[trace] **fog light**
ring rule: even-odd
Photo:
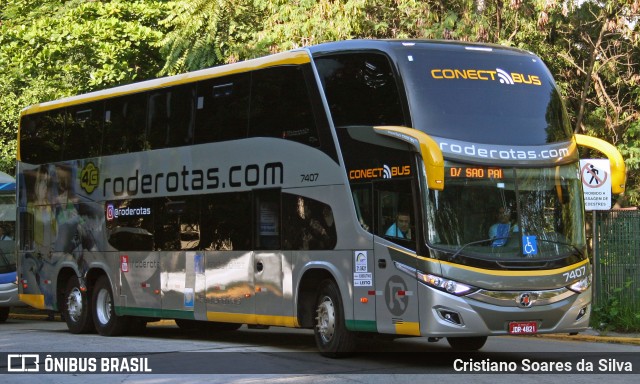
[[[584,306],[586,307],[581,308],[576,318],[576,320],[578,320],[585,316],[588,312],[589,307],[588,306]]]
[[[442,319],[450,323],[457,325],[463,325],[460,314],[454,311],[445,309],[437,309],[438,313]]]

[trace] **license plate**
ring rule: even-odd
[[[532,321],[528,322],[509,322],[509,333],[518,335],[519,334],[533,334],[537,333],[537,321]]]

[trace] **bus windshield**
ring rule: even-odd
[[[553,259],[581,251],[585,245],[580,181],[576,164],[545,168],[522,168],[479,166],[446,162],[445,167],[445,189],[441,191],[429,190],[427,206],[428,240],[434,247],[444,249],[453,253],[463,252],[469,256],[490,259],[520,259],[524,257],[538,259]]]
[[[412,118],[412,126],[432,136],[478,143],[489,143],[497,145],[538,145],[569,140],[571,136],[571,131],[561,99],[552,78],[541,59],[529,54],[498,49],[478,52],[462,46],[444,46],[429,50],[419,49],[419,43],[414,47],[403,47],[398,53],[398,63],[405,79]]]

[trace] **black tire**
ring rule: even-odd
[[[71,333],[78,334],[89,333],[94,331],[94,326],[91,314],[91,303],[88,291],[81,289],[78,277],[74,275],[68,280],[61,303],[61,313]]]
[[[109,281],[106,276],[101,276],[97,281],[93,289],[92,308],[93,319],[97,332],[103,336],[119,336],[125,334],[128,330],[130,318],[125,316],[116,316],[113,295]]]
[[[10,311],[10,307],[0,307],[0,323],[2,323],[6,321],[8,319]]]
[[[320,353],[324,356],[333,358],[346,356],[354,352],[356,348],[356,334],[348,330],[345,324],[344,309],[339,290],[336,284],[333,280],[325,280],[320,285],[316,301],[316,312],[314,332],[316,343]]]
[[[448,337],[447,341],[452,348],[456,350],[465,351],[476,351],[482,348],[485,344],[487,340],[487,336],[479,336],[477,337]]]

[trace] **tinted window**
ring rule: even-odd
[[[154,249],[154,224],[153,199],[137,199],[135,200],[126,200],[108,203],[106,207],[107,217],[108,241],[115,248],[119,250],[136,251],[149,251]]]
[[[252,82],[249,136],[254,137],[271,137],[282,138],[313,146],[320,145],[311,102],[301,67],[297,66],[285,66],[265,69],[257,71],[252,74]]]
[[[20,149],[21,160],[28,163],[37,164],[59,161],[62,159],[62,148],[65,118],[63,113],[58,111],[53,111],[25,116],[22,121],[20,139],[21,140]]]
[[[239,74],[205,81],[198,83],[198,88],[196,104],[196,121],[195,144],[245,138],[247,134],[249,111],[250,79],[250,74]]]
[[[315,59],[335,126],[362,125],[406,125],[402,110],[400,98],[394,74],[386,56],[380,54],[364,53],[335,55]]]
[[[371,231],[373,227],[372,212],[371,185],[369,184],[352,184],[351,186],[353,198],[357,216],[361,227],[367,231]]]
[[[178,250],[199,249],[199,234],[200,230],[199,219],[199,197],[183,196],[181,197],[171,197],[155,199],[154,211],[156,219],[154,232],[155,246],[156,250],[169,251]]]
[[[282,194],[283,226],[283,248],[287,250],[325,250],[334,249],[337,241],[337,236],[333,214],[330,206],[316,200],[300,196],[289,194]]]
[[[146,142],[145,133],[147,102],[147,95],[144,93],[106,100],[105,104],[104,121],[104,125],[103,154],[114,154],[134,152],[150,148]]]
[[[411,180],[399,180],[395,181],[385,181],[374,183],[374,190],[376,198],[376,220],[374,229],[376,234],[411,249],[415,249],[416,239],[415,222],[412,193]]]
[[[251,195],[249,191],[245,193],[219,194],[206,195],[202,196],[200,224],[200,237],[199,248],[203,249],[218,250],[251,250],[252,231],[251,224]]]
[[[66,121],[63,156],[63,160],[100,156],[102,136],[103,116],[103,104],[100,102],[71,107],[66,109]]]
[[[194,120],[194,110],[195,88],[191,85],[184,85],[150,92],[148,104],[148,127],[147,136],[151,149],[182,146],[191,144],[191,138],[193,130]]]

